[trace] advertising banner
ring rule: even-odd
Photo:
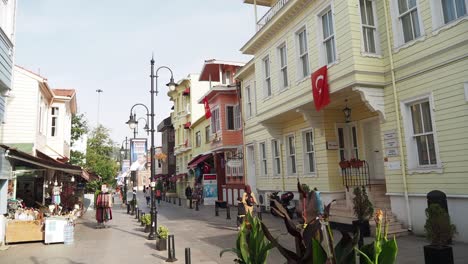
[[[130,139],[130,161],[131,163],[130,170],[134,171],[139,170],[143,170],[147,160],[147,139]]]
[[[130,165],[130,160],[126,159],[127,160],[122,160],[121,169],[121,171],[122,173],[127,171],[128,169],[129,171]]]
[[[204,204],[207,205],[214,205],[218,195],[217,184],[217,175],[215,174],[204,174],[203,177],[203,188]]]

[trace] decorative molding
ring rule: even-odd
[[[378,113],[381,121],[384,122],[385,120],[385,116],[384,93],[384,89],[380,88],[355,87],[352,87],[353,91],[357,91],[360,95],[361,96],[361,100],[365,103],[367,107],[373,111]]]
[[[296,112],[302,114],[304,120],[310,127],[321,130],[320,131],[320,133],[323,137],[324,133],[324,128],[323,123],[324,125],[323,114],[320,112],[316,112],[308,110],[306,110],[302,108],[298,108],[297,107]]]

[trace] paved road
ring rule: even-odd
[[[15,263],[22,264],[56,264],[133,263],[143,264],[150,263],[165,263],[167,256],[167,251],[155,251],[155,242],[146,240],[147,233],[142,233],[143,229],[133,216],[126,214],[126,209],[122,208],[120,204],[115,204],[113,212],[113,219],[107,229],[95,229],[94,211],[88,211],[83,218],[78,221],[75,231],[75,243],[71,245],[56,244],[48,245],[41,243],[28,243],[11,245],[7,250],[0,251],[0,263],[5,264]],[[233,263],[234,255],[227,253],[223,258],[219,258],[219,253],[222,248],[234,247],[236,238],[235,208],[231,215],[232,220],[226,220],[225,211],[221,211],[219,217],[214,217],[214,206],[201,206],[199,211],[191,210],[182,206],[162,202],[158,209],[158,224],[167,225],[171,233],[175,235],[177,263],[184,263],[184,247],[191,247],[193,264],[204,263]],[[427,243],[423,238],[410,236],[398,239],[399,250],[398,263],[423,263],[423,245]],[[283,228],[280,220],[269,215],[264,215],[264,221],[284,244],[289,244],[291,248],[294,243]],[[468,244],[457,243],[454,247],[454,253],[457,263],[468,263]],[[284,259],[275,248],[269,255],[268,263],[284,263]],[[138,198],[141,208],[149,210],[146,206],[143,196],[140,192]]]

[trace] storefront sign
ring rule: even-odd
[[[227,165],[228,167],[233,168],[237,168],[242,167],[243,160],[239,159],[230,159],[232,160],[228,160]]]
[[[398,143],[397,139],[388,139],[390,140],[385,140],[385,147],[386,149],[390,148],[394,148],[398,147]]]
[[[396,130],[387,130],[389,131],[384,131],[384,140],[391,139],[397,138],[396,137]]]
[[[385,156],[388,157],[395,157],[399,156],[399,152],[397,148],[389,148],[385,150]]]
[[[335,141],[327,141],[327,150],[337,150],[339,147],[338,143]]]
[[[203,188],[204,204],[207,205],[214,205],[218,195],[217,184],[217,175],[215,174],[204,174],[203,177]]]

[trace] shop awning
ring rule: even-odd
[[[75,175],[82,175],[82,169],[80,166],[76,166],[59,162],[49,157],[47,158],[42,158],[34,156],[10,147],[6,145],[0,145],[5,151],[5,157],[11,159],[18,161],[21,163],[32,165],[38,167],[66,172],[67,173]],[[44,153],[40,156],[45,155]]]
[[[197,156],[188,163],[188,168],[192,169],[196,167],[199,164],[203,162],[212,156],[211,154],[207,154],[203,155],[204,154]]]
[[[188,122],[184,124],[184,129],[189,129],[191,126],[191,122]]]
[[[189,87],[185,89],[182,94],[185,96],[186,96],[190,95],[190,87]]]

